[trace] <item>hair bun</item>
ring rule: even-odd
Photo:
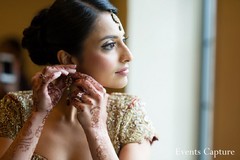
[[[36,64],[40,65],[44,65],[48,63],[46,56],[44,43],[44,39],[42,33],[44,22],[46,22],[48,11],[48,9],[44,9],[40,11],[33,19],[30,26],[24,29],[23,33],[22,46],[28,50],[31,60]]]

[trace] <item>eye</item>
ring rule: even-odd
[[[108,51],[114,48],[116,44],[116,42],[113,42],[105,44],[102,46],[103,49]]]
[[[122,41],[125,43],[126,43],[129,37],[124,37]]]

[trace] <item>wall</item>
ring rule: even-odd
[[[214,114],[214,139],[213,143],[214,149],[231,150],[235,151],[235,156],[218,156],[216,160],[240,160],[240,127],[239,123],[240,107],[240,44],[239,46],[240,38],[240,1],[236,0],[218,0],[217,26],[216,65],[215,99]]]
[[[22,38],[22,33],[24,29],[25,28],[29,25],[33,16],[42,8],[47,6],[53,2],[53,0],[43,0],[37,1],[27,0],[21,1],[17,0],[5,1],[1,0],[3,1],[0,1],[0,23],[1,21],[0,30],[0,40],[8,36],[12,36],[16,37],[20,39]],[[28,56],[28,55],[25,50],[24,53],[24,62],[22,62],[26,71],[26,75],[28,78],[30,84],[30,82],[31,78],[36,71],[40,69],[40,67],[38,67],[32,63]]]
[[[197,159],[197,157],[189,155],[186,152],[197,149],[198,125],[198,113],[199,109],[198,105],[199,99],[199,84],[201,44],[201,1],[197,0],[128,0],[128,24],[129,46],[132,51],[135,58],[131,66],[130,83],[127,89],[128,92],[138,95],[146,101],[146,109],[154,123],[160,138],[158,142],[153,145],[153,160],[192,160]],[[175,151],[183,151],[183,154]]]

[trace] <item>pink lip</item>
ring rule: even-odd
[[[116,72],[118,74],[126,76],[129,72],[129,71],[128,67],[125,67]]]

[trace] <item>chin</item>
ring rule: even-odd
[[[127,84],[127,81],[122,81],[117,83],[115,82],[111,85],[104,85],[104,87],[114,89],[121,89],[127,86],[128,82]]]
[[[121,89],[127,86],[128,83],[126,82],[123,82],[116,84],[114,88],[117,89]]]

